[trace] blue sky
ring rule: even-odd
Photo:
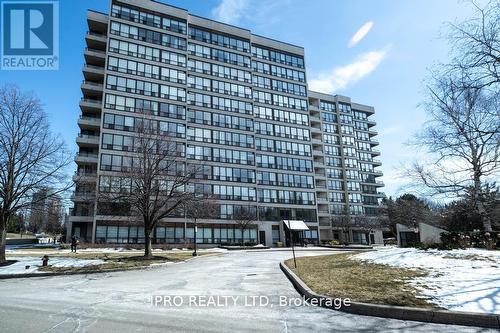
[[[398,176],[398,169],[403,165],[411,163],[416,156],[414,151],[404,144],[425,120],[425,113],[419,106],[425,97],[425,85],[423,81],[428,74],[427,69],[439,62],[445,62],[450,55],[449,47],[441,36],[445,33],[444,22],[460,21],[470,16],[472,12],[471,5],[459,0],[379,0],[375,1],[361,0],[337,1],[329,0],[170,0],[161,1],[187,9],[192,13],[248,28],[255,33],[305,47],[307,72],[310,87],[324,92],[349,96],[356,102],[375,106],[376,112],[375,119],[378,123],[383,179],[386,184],[385,192],[389,195],[399,194],[406,180]],[[83,78],[81,71],[83,64],[84,37],[87,30],[86,9],[107,12],[108,0],[88,0],[84,1],[60,0],[60,69],[56,71],[0,71],[0,84],[15,83],[24,90],[33,90],[42,101],[51,119],[54,131],[61,134],[71,149],[76,152],[75,136],[78,132],[77,119],[79,115],[78,101],[81,97],[80,84]]]

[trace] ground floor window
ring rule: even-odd
[[[212,224],[199,224],[197,229],[196,238],[197,243],[202,244],[218,244],[225,243],[234,244],[243,242],[246,243],[253,243],[257,244],[257,228],[247,229],[243,231],[234,225]],[[97,225],[96,230],[95,239],[97,243],[144,243],[144,229],[140,226]],[[167,244],[194,243],[195,231],[192,224],[174,223],[176,224],[156,227],[151,236],[153,244]]]
[[[304,230],[302,236],[303,239],[308,241],[309,242],[316,242],[318,238],[318,234],[317,230]]]
[[[364,232],[357,232],[353,231],[352,236],[353,234],[353,243],[360,244],[368,244],[368,241],[366,237],[366,233]]]
[[[272,226],[272,240],[273,244],[278,244],[276,243],[280,242],[280,233],[279,226]]]

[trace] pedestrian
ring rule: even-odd
[[[71,239],[71,252],[72,252],[76,253],[78,240],[77,239],[75,235],[73,235]]]

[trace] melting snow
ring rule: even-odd
[[[19,260],[12,265],[0,267],[0,274],[12,274],[35,273],[39,273],[38,269],[42,264],[41,256],[39,257],[9,257],[8,260]],[[105,262],[99,259],[93,260],[86,260],[74,258],[54,257],[49,256],[49,265],[56,267],[81,267],[91,265],[97,265],[102,264]],[[26,266],[30,266],[27,270]]]
[[[390,247],[374,251],[362,253],[354,256],[355,259],[362,260],[398,267],[425,269],[429,276],[411,279],[410,283],[422,292],[420,293],[429,298],[434,303],[441,307],[449,310],[500,314],[500,251],[491,251],[476,249],[442,251],[436,250],[420,250],[412,248],[400,248]]]

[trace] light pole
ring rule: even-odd
[[[197,256],[197,220],[198,219],[194,218],[194,250],[192,254],[192,256]]]
[[[294,268],[296,269],[297,267],[296,262],[296,258],[294,249],[293,232],[292,234],[291,225],[289,228],[289,233],[292,249],[293,256],[294,262]]]

